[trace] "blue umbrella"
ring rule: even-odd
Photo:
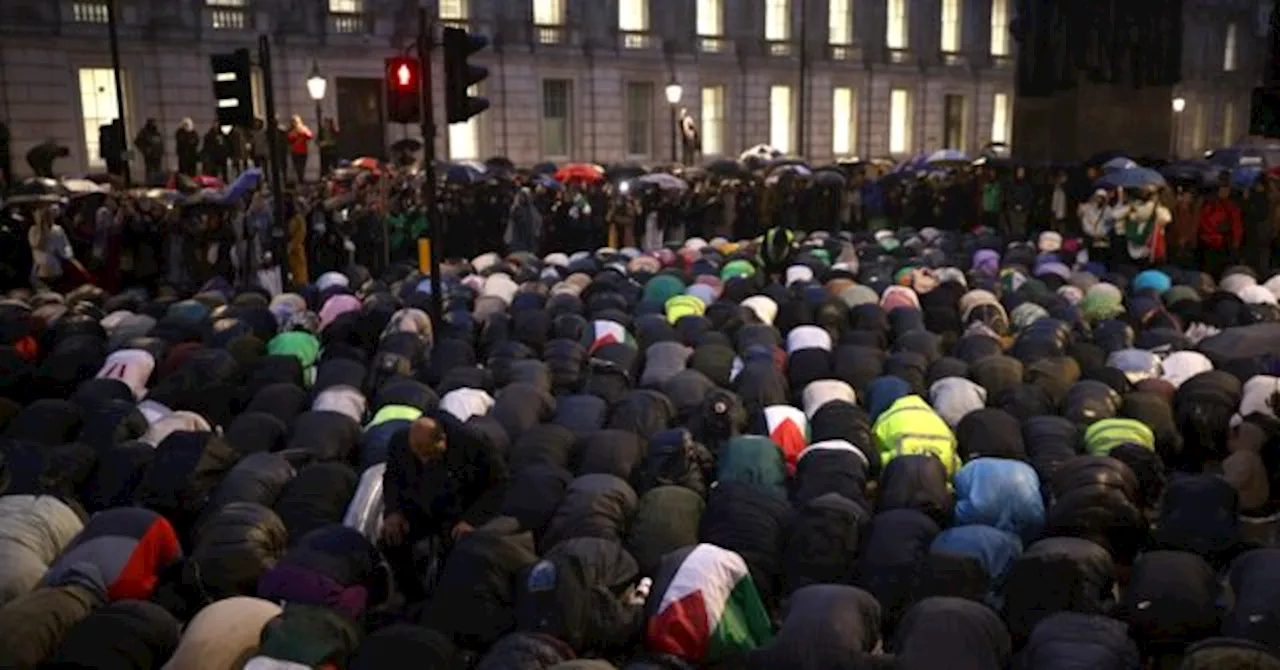
[[[1164,178],[1159,172],[1148,168],[1136,167],[1132,168],[1114,171],[1104,175],[1094,185],[1100,188],[1140,188],[1148,186],[1159,186],[1167,184]]]
[[[229,204],[239,202],[260,183],[263,176],[262,170],[257,167],[251,167],[240,174],[222,193],[222,202]]]
[[[959,150],[945,149],[933,153],[926,158],[924,162],[929,165],[948,164],[946,163],[959,164],[966,164],[970,162],[969,157]]]
[[[455,184],[470,184],[474,182],[478,176],[475,170],[468,166],[464,165],[451,165],[446,168],[445,177],[446,183]]]
[[[548,189],[555,190],[561,188],[561,183],[559,182],[549,175],[545,174],[538,174],[533,179],[534,186],[541,186]]]
[[[1121,156],[1113,158],[1104,163],[1102,167],[1104,173],[1109,173],[1136,168],[1138,167],[1137,163],[1126,157]]]
[[[1262,176],[1263,172],[1262,168],[1257,166],[1240,166],[1231,170],[1231,183],[1234,188],[1245,189],[1252,188]]]

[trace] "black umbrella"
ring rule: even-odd
[[[746,171],[743,166],[739,161],[725,158],[713,161],[705,166],[707,172],[713,175],[728,177],[738,177],[743,175]]]
[[[842,171],[835,168],[823,168],[814,172],[813,179],[816,184],[832,186],[844,186],[846,182],[846,178]]]
[[[404,153],[415,153],[423,149],[424,145],[420,140],[413,138],[406,138],[397,141],[390,146],[391,152]]]
[[[20,182],[11,189],[10,198],[6,201],[10,204],[54,204],[64,201],[66,197],[66,193],[61,184],[55,180],[41,177],[31,177]]]
[[[626,161],[609,165],[605,171],[606,178],[611,181],[620,181],[639,177],[649,173],[648,169],[642,165],[633,161]]]
[[[508,172],[515,170],[515,164],[508,158],[504,156],[493,156],[483,161],[490,171],[500,170]]]

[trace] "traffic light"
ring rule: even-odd
[[[443,34],[445,80],[446,116],[449,124],[464,122],[488,109],[491,103],[484,97],[472,97],[469,93],[470,88],[484,80],[488,75],[487,68],[470,64],[468,60],[471,56],[487,47],[489,43],[486,37],[470,34],[463,29],[446,27]]]
[[[255,119],[252,82],[252,63],[248,49],[239,49],[229,54],[214,54],[210,58],[214,79],[213,84],[215,99],[217,104],[216,111],[217,119],[220,126],[236,126],[244,128],[251,127]]]
[[[386,101],[389,121],[405,124],[421,122],[422,116],[421,96],[423,83],[420,63],[416,58],[399,56],[386,59],[385,66]]]

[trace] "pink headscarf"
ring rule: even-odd
[[[321,331],[336,319],[343,314],[361,310],[361,301],[353,295],[345,294],[339,294],[329,298],[322,307],[319,314]]]

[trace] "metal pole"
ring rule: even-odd
[[[670,134],[671,156],[673,163],[680,163],[677,151],[677,137],[679,130],[678,116],[676,107],[673,103],[671,106],[671,130]]]
[[[799,78],[797,108],[798,127],[797,131],[796,154],[804,157],[806,150],[807,121],[806,114],[808,91],[808,71],[809,67],[807,29],[807,4],[806,0],[800,0],[799,63]]]
[[[114,84],[121,145],[121,152],[120,159],[123,170],[123,178],[126,186],[131,185],[131,172],[128,159],[129,148],[127,127],[125,117],[125,102],[123,86],[123,78],[119,48],[118,29],[118,10],[116,0],[109,0],[108,5],[109,18],[108,22],[109,36],[109,46],[112,63]]]
[[[286,286],[291,282],[287,272],[288,265],[285,261],[288,225],[286,218],[284,158],[282,149],[275,103],[275,95],[270,46],[270,42],[267,36],[261,35],[259,39],[259,65],[262,71],[265,91],[266,117],[263,130],[267,135],[269,150],[269,174],[273,198],[275,224],[271,232],[272,240],[273,259],[280,269],[283,282]]]
[[[433,103],[433,74],[431,66],[431,51],[434,46],[434,23],[430,18],[426,9],[419,11],[418,49],[422,75],[421,86],[422,117],[421,130],[424,147],[424,157],[422,195],[429,225],[430,253],[430,284],[432,293],[431,314],[435,326],[438,330],[443,324],[443,301],[440,262],[443,239],[443,225],[437,199],[435,165],[436,154],[435,147],[436,132]]]
[[[316,115],[317,125],[315,129],[315,142],[317,154],[317,181],[324,179],[324,170],[323,157],[320,146],[321,137],[324,127],[323,113],[321,100],[316,100]]]

